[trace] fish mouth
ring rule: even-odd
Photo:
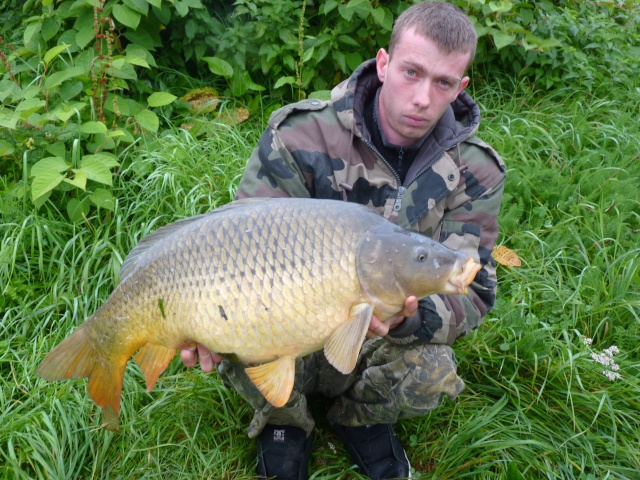
[[[468,290],[467,287],[474,279],[476,275],[481,268],[481,265],[476,263],[470,256],[463,266],[452,274],[448,281],[449,286],[456,292],[460,294],[467,294]]]

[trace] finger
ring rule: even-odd
[[[214,364],[213,354],[209,350],[202,346],[198,344],[198,355],[200,359],[200,366],[202,371],[206,373],[210,373],[214,369],[215,363]]]
[[[374,338],[377,336],[385,336],[388,334],[389,328],[387,324],[378,320],[376,316],[372,316],[367,335],[367,338]]]
[[[180,358],[184,365],[188,368],[192,368],[197,365],[198,357],[195,347],[192,349],[182,349],[180,353]]]
[[[405,317],[410,317],[416,314],[418,309],[418,299],[414,296],[410,296],[405,300],[405,304],[404,309],[401,315]]]

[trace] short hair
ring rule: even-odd
[[[475,56],[477,41],[477,34],[473,24],[466,14],[457,7],[449,3],[429,1],[414,5],[406,10],[396,19],[391,36],[389,46],[389,56],[391,57],[396,46],[402,34],[406,31],[413,29],[419,34],[433,41],[440,49],[446,53],[456,52],[461,53],[470,53],[467,69],[471,64]]]

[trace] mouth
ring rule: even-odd
[[[448,282],[459,294],[466,294],[468,291],[467,287],[474,279],[476,275],[481,268],[480,264],[475,263],[470,256],[459,271],[453,273]]]
[[[419,116],[415,116],[407,115],[406,117],[405,115],[405,120],[408,125],[415,128],[422,128],[427,127],[430,123],[428,119]]]

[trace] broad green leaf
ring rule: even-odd
[[[80,29],[75,36],[75,41],[76,45],[80,48],[85,48],[94,38],[95,32],[92,25],[84,25]]]
[[[256,91],[260,92],[265,90],[265,87],[262,86],[252,81],[247,72],[246,77],[246,84],[249,90]]]
[[[47,77],[44,85],[46,90],[52,89],[56,87],[65,81],[70,79],[85,74],[85,69],[81,67],[75,66],[52,74]]]
[[[51,191],[47,191],[46,193],[37,198],[32,200],[34,205],[37,209],[41,207],[47,201],[51,194]]]
[[[114,5],[112,12],[114,16],[118,22],[134,30],[138,27],[141,18],[141,14],[124,5],[118,5]]]
[[[126,132],[120,129],[116,129],[118,130],[114,130],[107,133],[106,137],[109,138],[126,137]]]
[[[508,34],[495,29],[491,29],[491,34],[494,40],[495,45],[497,50],[499,50],[513,43],[516,37],[513,35]]]
[[[322,13],[326,14],[325,15],[329,13],[338,6],[338,1],[336,0],[327,0],[324,4]]]
[[[375,7],[371,12],[373,18],[376,24],[384,27],[385,13],[384,9],[381,7]]]
[[[98,188],[89,198],[96,206],[112,211],[115,209],[115,200],[112,194],[108,191],[104,189]]]
[[[144,109],[134,116],[135,119],[141,127],[153,133],[156,133],[159,127],[159,119],[155,113],[147,109]]]
[[[0,102],[13,95],[20,87],[17,86],[16,83],[10,80],[2,80],[0,83]]]
[[[90,202],[88,197],[80,201],[75,198],[70,199],[67,205],[67,212],[71,221],[76,223],[81,222],[84,218],[89,213],[90,209]]]
[[[35,21],[27,24],[24,33],[23,38],[25,46],[29,47],[32,41],[35,41],[41,30],[42,24],[40,21]]]
[[[31,98],[22,101],[16,108],[16,113],[20,113],[20,118],[28,118],[32,114],[45,107],[46,103],[45,101],[37,98]]]
[[[343,4],[339,4],[338,9],[340,16],[349,22],[350,22],[354,12],[353,9],[351,9],[347,8],[347,5]]]
[[[288,85],[286,84],[292,85],[296,83],[296,78],[292,76],[286,76],[278,79],[273,88],[275,89],[279,88],[284,85]]]
[[[127,80],[137,80],[137,75],[133,66],[127,62],[126,58],[121,57],[113,60],[112,65],[112,75],[117,78],[121,78]]]
[[[30,177],[43,176],[52,173],[60,173],[68,170],[70,167],[62,157],[56,157],[47,157],[40,160],[31,168]]]
[[[184,17],[188,14],[189,10],[189,6],[186,2],[178,0],[174,2],[174,7],[176,11],[181,17]]]
[[[162,0],[147,0],[148,3],[153,6],[159,9],[160,9],[162,4]]]
[[[220,75],[226,78],[233,76],[234,71],[232,67],[229,63],[222,59],[218,57],[201,57],[208,65],[211,72],[217,75]]]
[[[305,51],[303,55],[302,62],[305,63],[309,62],[313,56],[315,49],[313,46]]]
[[[103,184],[111,186],[112,184],[112,174],[109,168],[105,165],[97,161],[86,161],[82,160],[80,168],[74,171],[76,175],[81,174],[85,175],[87,179]]]
[[[65,178],[64,181],[65,182],[83,190],[86,190],[87,177],[85,173],[81,171],[75,170],[74,171],[75,174],[73,178]]]
[[[365,19],[368,17],[372,10],[371,4],[369,0],[350,0],[347,5],[347,9],[354,11],[360,18]]]
[[[125,59],[126,63],[133,65],[140,66],[145,68],[150,69],[150,65],[148,63],[144,58],[135,56],[127,56]]]
[[[79,128],[82,133],[89,134],[102,134],[106,133],[107,129],[106,125],[104,123],[100,122],[93,121],[89,121],[82,124]]]
[[[124,5],[141,14],[145,16],[148,14],[149,7],[149,3],[145,0],[123,0]]]
[[[490,10],[495,13],[496,12],[500,12],[500,13],[509,11],[515,3],[509,0],[503,0],[498,2],[496,1],[490,1],[488,5],[489,5]]]
[[[347,65],[351,70],[355,70],[358,66],[362,64],[363,60],[362,56],[358,53],[357,52],[353,52],[351,53],[347,53],[345,57]]]
[[[201,0],[183,0],[183,2],[191,8],[194,9],[198,9],[203,8],[203,4],[202,4]]]
[[[94,154],[86,155],[82,157],[81,166],[82,167],[89,164],[98,163],[105,166],[109,169],[120,165],[117,160],[117,157],[113,154],[105,152],[102,152]]]
[[[75,102],[71,104],[62,104],[57,107],[52,113],[61,121],[66,123],[72,116],[76,115],[85,108],[88,104],[80,102]]]
[[[149,96],[147,100],[149,107],[159,107],[167,105],[172,103],[177,97],[177,96],[171,94],[166,92],[155,92]]]
[[[45,41],[49,41],[51,39],[56,35],[60,28],[61,23],[59,19],[51,17],[48,17],[43,21],[41,31],[42,37]]]
[[[338,50],[334,50],[332,53],[332,57],[337,64],[341,71],[345,73],[347,72],[346,61],[344,53]]]
[[[83,83],[78,80],[71,79],[64,82],[60,85],[58,93],[62,99],[67,101],[72,99],[81,93],[83,89]]]
[[[154,57],[149,50],[140,45],[131,43],[125,49],[126,58],[128,59],[131,57],[136,57],[144,59],[148,65],[155,67],[157,66]],[[128,62],[133,63],[134,62]]]
[[[161,48],[162,46],[161,42],[157,39],[157,35],[153,36],[145,29],[141,29],[135,30],[127,30],[124,34],[125,38],[134,44],[139,45],[149,50],[153,50],[155,48]]]
[[[45,149],[47,152],[56,157],[64,158],[66,154],[66,149],[65,145],[63,141],[58,141],[54,143],[46,146]]]
[[[359,47],[360,45],[356,40],[349,36],[345,35],[340,35],[338,38],[339,42],[343,43],[350,46]]]
[[[13,144],[5,140],[0,140],[0,156],[6,156],[11,154],[14,153],[15,149]]]
[[[20,115],[12,111],[4,110],[0,110],[0,126],[9,129],[14,130],[20,117]]]
[[[32,200],[35,202],[39,198],[55,189],[63,180],[65,176],[59,173],[51,171],[37,176],[33,179],[31,186]]]

